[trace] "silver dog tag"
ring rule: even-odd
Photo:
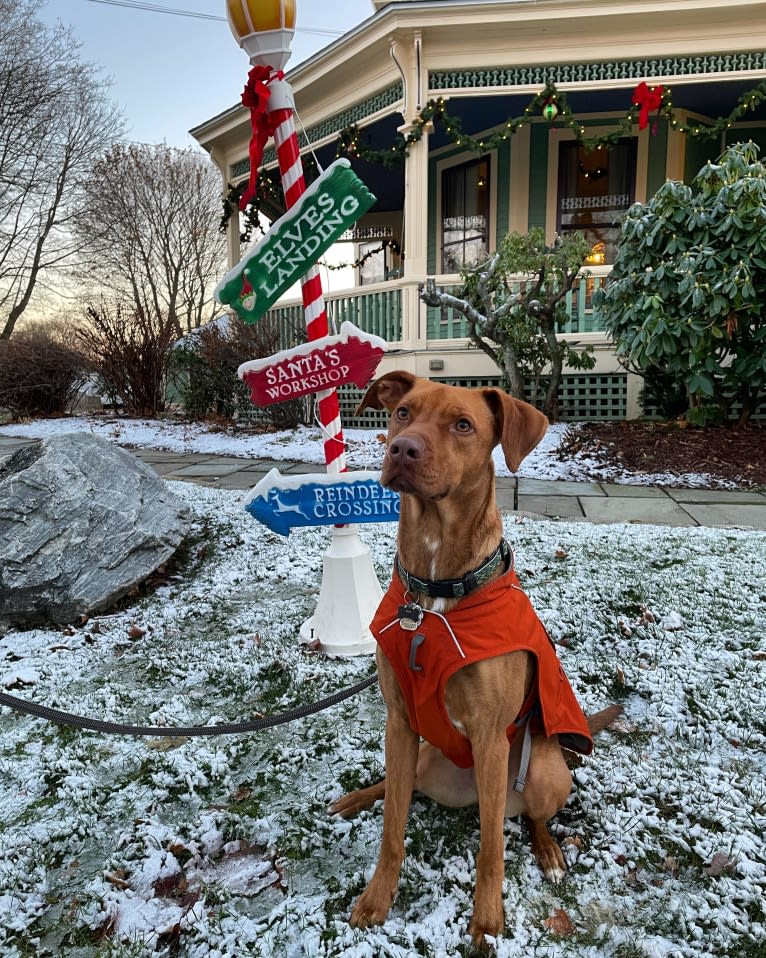
[[[398,607],[398,617],[401,627],[408,631],[415,631],[420,625],[423,619],[423,610],[416,604],[411,602]]]

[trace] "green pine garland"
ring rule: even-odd
[[[639,104],[633,104],[610,132],[589,137],[587,129],[572,111],[565,93],[559,92],[553,84],[548,84],[541,92],[534,96],[522,114],[508,118],[490,135],[478,138],[464,132],[461,119],[448,113],[444,98],[430,100],[413,122],[413,129],[404,136],[400,134],[388,150],[367,149],[361,145],[361,131],[355,126],[348,127],[339,133],[338,155],[346,154],[371,162],[391,166],[402,161],[410,144],[420,141],[427,125],[439,123],[455,144],[466,150],[481,153],[495,149],[523,127],[539,116],[547,104],[554,103],[558,111],[552,125],[572,130],[577,141],[589,151],[602,147],[611,148],[623,138],[632,135],[640,110]],[[766,80],[741,96],[731,113],[709,124],[698,122],[684,124],[677,119],[672,104],[672,94],[669,87],[664,87],[661,105],[657,115],[669,122],[673,130],[697,138],[714,138],[739,121],[766,99]]]
[[[632,104],[626,113],[608,133],[592,136],[571,109],[566,94],[558,91],[554,84],[547,84],[543,90],[532,98],[522,114],[508,118],[490,135],[478,138],[464,132],[461,119],[448,113],[445,98],[431,99],[414,120],[412,128],[406,135],[398,134],[388,149],[372,149],[362,145],[363,134],[357,125],[350,125],[339,133],[336,156],[347,156],[391,168],[403,163],[410,145],[421,140],[427,127],[439,123],[455,145],[472,152],[483,153],[496,149],[511,136],[540,116],[547,104],[554,104],[557,114],[550,124],[571,130],[576,140],[589,152],[600,147],[611,148],[624,138],[633,135],[640,111],[639,104]],[[717,137],[758,107],[766,98],[766,79],[742,95],[729,115],[709,123],[702,121],[683,123],[677,119],[673,106],[671,89],[664,85],[660,106],[656,116],[668,122],[673,130],[695,138],[710,139]],[[244,213],[244,227],[241,237],[242,242],[248,242],[254,230],[261,230],[258,219],[261,208],[285,208],[278,171],[262,169],[258,177],[258,195]],[[237,211],[244,184],[238,188],[230,185],[226,196],[220,228],[224,233],[232,212]],[[306,163],[314,170],[307,170],[307,182],[318,174],[310,156]]]

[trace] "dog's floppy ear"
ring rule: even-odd
[[[512,472],[516,472],[523,460],[541,441],[548,427],[548,419],[544,414],[528,403],[515,399],[499,389],[492,388],[483,390],[486,401],[493,411],[498,428],[498,440],[502,447],[506,463]]]
[[[384,375],[371,384],[355,411],[354,415],[358,415],[366,408],[380,409],[384,407],[389,411],[393,410],[405,394],[411,390],[417,380],[417,377],[405,371],[397,370]]]

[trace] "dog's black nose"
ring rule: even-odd
[[[421,442],[418,438],[409,436],[402,436],[395,439],[390,446],[388,450],[389,457],[395,464],[402,465],[409,463],[413,463],[421,459],[423,455],[423,446]]]

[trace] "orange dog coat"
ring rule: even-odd
[[[509,745],[519,729],[529,720],[532,733],[557,734],[563,747],[587,754],[592,751],[592,741],[586,720],[557,657],[553,644],[512,570],[461,600],[454,609],[443,615],[425,610],[423,619],[414,631],[405,630],[400,623],[397,609],[407,601],[404,586],[396,573],[371,623],[371,630],[396,674],[406,702],[411,727],[459,767],[468,768],[474,765],[470,740],[457,730],[448,715],[444,699],[447,681],[455,672],[469,664],[510,652],[523,650],[533,653],[538,663],[531,691],[518,717],[507,729]]]

